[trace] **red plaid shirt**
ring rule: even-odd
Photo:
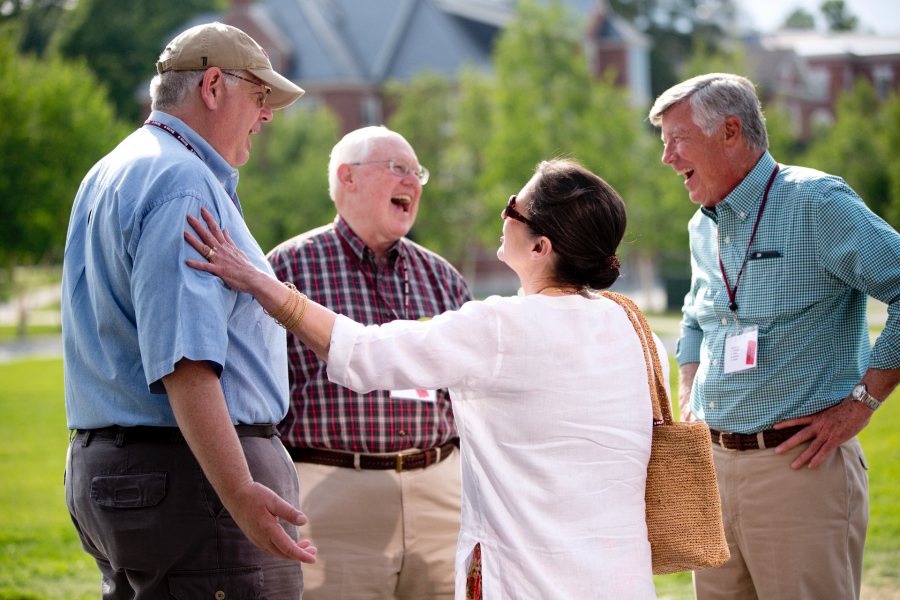
[[[268,258],[279,280],[292,282],[312,299],[337,312],[364,324],[381,324],[392,320],[428,318],[459,307],[472,297],[464,279],[446,260],[405,238],[400,240],[375,264],[374,254],[339,216],[334,223],[285,241],[270,252]],[[291,405],[279,428],[284,445],[296,448],[324,448],[366,453],[396,452],[412,448],[428,449],[445,443],[458,436],[447,391],[439,389],[436,403],[392,399],[388,390],[359,394],[327,381],[326,364],[288,332],[288,347]]]

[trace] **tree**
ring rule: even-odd
[[[815,16],[802,8],[795,8],[786,19],[784,25],[785,28],[799,30],[815,30]]]
[[[883,209],[882,217],[896,229],[900,230],[900,160],[896,159],[897,153],[896,149],[900,147],[900,96],[893,94],[883,106],[884,126],[882,130],[884,134],[884,148],[893,149],[893,160],[887,160],[887,175],[889,182],[889,195]]]
[[[42,60],[18,55],[11,40],[0,38],[0,112],[4,117],[0,129],[0,232],[0,288],[13,286],[13,266],[60,262],[62,258],[70,207],[80,181],[89,168],[127,133],[127,127],[117,120],[100,84],[83,64],[65,62],[58,59]]]
[[[0,265],[24,264],[61,259],[70,206],[80,181],[92,164],[113,147],[127,133],[127,128],[117,120],[100,84],[83,64],[67,63],[58,59],[41,60],[17,55],[9,42],[0,39],[0,111],[4,120],[0,135],[0,196]]]
[[[652,91],[654,97],[679,81],[678,73],[682,63],[689,58],[698,43],[716,51],[727,39],[726,32],[731,30],[736,13],[734,0],[609,0],[609,4],[616,13],[629,21],[651,38],[653,45],[651,52],[651,69]]]
[[[255,137],[250,161],[241,168],[238,191],[246,222],[265,253],[284,240],[331,221],[336,211],[328,193],[327,169],[330,152],[337,140],[338,122],[331,112],[324,108],[308,108],[300,104],[275,113],[274,122],[264,127],[261,134]]]
[[[844,0],[826,0],[821,6],[821,11],[825,18],[829,31],[851,31],[855,30],[858,24],[858,18],[850,14]]]
[[[40,57],[44,55],[52,35],[66,11],[68,0],[2,0],[0,4],[0,26],[7,31],[12,33],[12,37],[17,40],[16,46],[21,54],[34,54]]]
[[[892,113],[882,109],[872,86],[866,80],[860,79],[851,91],[843,93],[838,99],[835,124],[819,131],[811,144],[804,163],[808,166],[841,176],[866,202],[871,209],[881,216],[885,216],[890,200],[891,186],[889,172],[896,159],[896,151],[889,146],[885,132],[897,128],[886,122]]]
[[[466,269],[476,248],[494,248],[500,230],[499,213],[510,194],[517,193],[531,176],[538,161],[559,156],[573,157],[608,180],[625,199],[629,216],[628,232],[619,252],[652,262],[662,249],[676,247],[685,255],[687,218],[675,223],[669,206],[690,214],[690,203],[683,198],[677,178],[660,166],[658,138],[642,125],[643,114],[631,107],[627,93],[613,85],[614,73],[599,81],[591,75],[582,43],[586,24],[558,3],[522,2],[517,15],[500,36],[495,49],[493,78],[473,70],[464,71],[457,89],[435,76],[422,77],[393,91],[398,106],[390,125],[410,139],[421,160],[434,174],[426,190],[415,236]]]
[[[477,243],[477,232],[485,214],[485,205],[474,183],[482,165],[478,157],[478,135],[483,135],[485,123],[482,118],[478,132],[470,131],[459,115],[464,112],[485,113],[471,105],[476,99],[475,90],[484,91],[490,84],[474,71],[466,69],[461,75],[463,94],[443,76],[433,73],[420,73],[408,83],[392,82],[386,89],[390,103],[397,106],[389,122],[390,128],[402,134],[414,148],[420,163],[431,170],[431,178],[423,192],[416,223],[410,235],[417,241],[447,258],[471,279],[474,275],[472,250]],[[483,99],[485,95],[480,93],[476,96]]]
[[[205,11],[219,10],[225,7],[226,0],[181,0],[177,2],[167,2],[163,0],[132,0],[125,5],[119,0],[79,0],[74,10],[67,12],[51,42],[51,48],[70,58],[84,57],[90,67],[107,86],[118,113],[124,118],[135,120],[139,117],[146,91],[138,89],[155,74],[155,62],[165,45],[190,18]]]

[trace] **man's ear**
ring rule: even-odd
[[[200,95],[201,99],[208,109],[212,110],[218,107],[222,97],[223,89],[225,85],[223,72],[217,67],[211,67],[204,72],[200,87],[201,88]]]
[[[337,168],[337,177],[341,185],[353,187],[356,182],[353,172],[350,165],[346,163],[342,163]]]
[[[727,144],[733,144],[741,140],[742,136],[742,123],[738,117],[731,115],[726,117],[723,125],[724,135],[724,142]]]

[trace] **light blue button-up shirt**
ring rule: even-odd
[[[714,210],[700,209],[689,223],[693,283],[685,299],[682,333],[675,352],[679,364],[700,362],[693,385],[691,411],[716,430],[751,433],[770,428],[781,420],[812,414],[834,405],[847,396],[867,368],[891,369],[900,367],[900,235],[870,210],[841,178],[800,167],[782,166],[773,184],[737,290],[737,318],[741,327],[756,325],[759,329],[757,368],[724,374],[725,335],[737,329],[718,260],[720,255],[731,287],[735,286],[767,182],[777,163],[767,151],[748,175]],[[868,294],[890,305],[888,322],[871,350],[865,313]]]
[[[193,147],[196,155],[171,134],[155,126],[143,125],[89,171],[75,198],[68,230],[63,271],[62,308],[66,409],[69,428],[95,428],[113,425],[173,426],[177,425],[161,380],[183,358],[209,361],[217,370],[233,424],[278,423],[286,413],[288,398],[285,334],[250,295],[229,290],[218,278],[186,266],[185,259],[202,257],[182,239],[188,213],[200,217],[200,207],[206,207],[257,267],[271,273],[271,268],[243,220],[236,192],[238,173],[207,142],[176,117],[156,111],[149,117],[174,129]]]

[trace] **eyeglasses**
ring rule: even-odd
[[[541,230],[536,226],[532,220],[530,220],[517,211],[515,207],[517,198],[517,195],[511,195],[506,206],[500,213],[501,219],[511,218],[526,224],[536,233],[541,234]]]
[[[389,171],[394,175],[402,178],[412,172],[422,187],[429,181],[430,173],[427,168],[421,165],[418,169],[414,170],[407,164],[391,159],[388,160],[382,160],[359,162],[353,162],[348,164],[355,165],[382,164],[387,162]]]
[[[268,98],[272,91],[270,87],[264,84],[256,82],[247,78],[226,71],[222,71],[223,74],[245,81],[257,87],[263,88],[263,91],[257,92],[255,94],[257,98],[257,105],[258,109],[262,109],[265,105]]]

